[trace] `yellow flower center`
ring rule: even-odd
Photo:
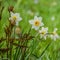
[[[56,35],[56,32],[54,32],[51,34]]]
[[[44,35],[46,32],[47,31],[43,31],[40,33]]]
[[[18,18],[15,16],[13,16],[13,19],[16,20]]]
[[[35,26],[39,26],[40,25],[40,21],[36,20],[34,23]]]

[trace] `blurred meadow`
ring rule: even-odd
[[[5,28],[7,24],[8,27],[9,23],[8,21],[9,19],[9,15],[10,17],[8,9],[11,5],[12,6],[14,7],[14,12],[15,12],[19,13],[22,18],[22,20],[19,24],[20,27],[23,32],[23,34],[29,31],[30,27],[31,27],[29,23],[29,20],[33,19],[35,15],[40,16],[42,16],[43,20],[42,21],[44,22],[44,26],[49,28],[48,32],[49,30],[49,32],[53,31],[54,28],[58,28],[57,34],[58,33],[60,36],[60,0],[0,0],[0,38],[4,37],[3,38],[5,37],[4,27]],[[55,41],[49,38],[45,39],[47,40],[41,39],[43,40],[38,40],[39,36],[38,38],[33,40],[29,40],[27,45],[29,46],[29,49],[27,53],[26,52],[25,60],[56,60],[60,60],[60,39],[58,39]],[[20,56],[20,53],[22,52],[16,52],[14,49],[13,51],[12,60],[19,60]],[[6,42],[5,41],[1,43],[0,44],[0,48],[6,47],[5,46]],[[31,35],[36,35],[36,33],[34,29],[31,31]],[[5,57],[5,55],[4,53],[1,55],[4,55],[3,57]],[[16,54],[16,55],[13,54],[17,53]],[[29,59],[28,58],[29,55]]]

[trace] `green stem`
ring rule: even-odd
[[[22,51],[22,55],[21,60],[24,60],[25,56],[25,49],[23,47]]]
[[[12,46],[13,40],[12,40],[8,43],[10,43],[10,60],[12,60],[12,52],[13,44]],[[10,30],[12,33],[12,26],[10,26]],[[15,28],[14,30],[14,40],[15,38]],[[11,32],[10,35],[11,37]]]
[[[46,47],[42,53],[41,53],[40,57],[42,57],[42,56],[51,44],[51,41]]]
[[[6,43],[8,49],[9,42],[8,44],[8,39],[9,39],[6,35],[6,40],[7,38]],[[8,57],[8,50],[7,52],[7,59]]]
[[[22,48],[22,58],[21,56],[22,59],[20,60],[24,60],[25,59],[26,51],[26,47],[24,48]],[[25,40],[23,44],[24,45],[26,45],[27,47],[28,40]],[[26,38],[27,38],[27,37],[26,36]]]
[[[18,47],[17,46],[16,51],[14,55],[14,60],[17,60],[18,55],[20,52],[20,48]],[[20,42],[19,40],[18,45]]]
[[[12,60],[12,44],[10,42],[10,60]]]
[[[3,60],[3,55],[1,53],[1,60]]]

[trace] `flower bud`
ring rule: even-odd
[[[15,32],[16,34],[20,34],[20,28],[18,27],[16,27]]]
[[[9,6],[8,9],[9,13],[11,10],[12,12],[14,7],[13,6]]]

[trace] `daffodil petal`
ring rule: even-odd
[[[37,18],[41,21],[42,21],[42,17]]]
[[[29,23],[32,24],[35,22],[33,20],[29,20]]]
[[[35,15],[34,20],[38,20],[38,17],[36,16]]]

